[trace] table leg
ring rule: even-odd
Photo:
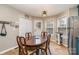
[[[39,55],[39,48],[37,48],[36,55]]]

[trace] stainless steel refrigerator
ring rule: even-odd
[[[72,16],[68,18],[68,51],[70,55],[79,55],[79,16]]]

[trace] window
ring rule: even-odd
[[[47,26],[47,28],[46,29],[49,34],[53,34],[53,24],[52,23],[48,23]]]

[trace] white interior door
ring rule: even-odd
[[[34,20],[34,35],[40,35],[43,29],[43,21],[41,20]]]
[[[21,18],[19,21],[19,36],[25,36],[25,33],[28,32],[32,32],[32,21],[27,19]]]

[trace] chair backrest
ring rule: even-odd
[[[41,32],[41,36],[45,37],[49,34],[47,32]]]
[[[19,47],[19,51],[20,49],[19,54],[22,55],[27,55],[28,54],[27,51],[27,47],[22,44],[26,44],[26,41],[24,37],[21,37],[17,36],[16,40],[17,38],[17,43]]]
[[[25,38],[30,39],[32,38],[32,34],[33,33],[29,32],[25,34]]]

